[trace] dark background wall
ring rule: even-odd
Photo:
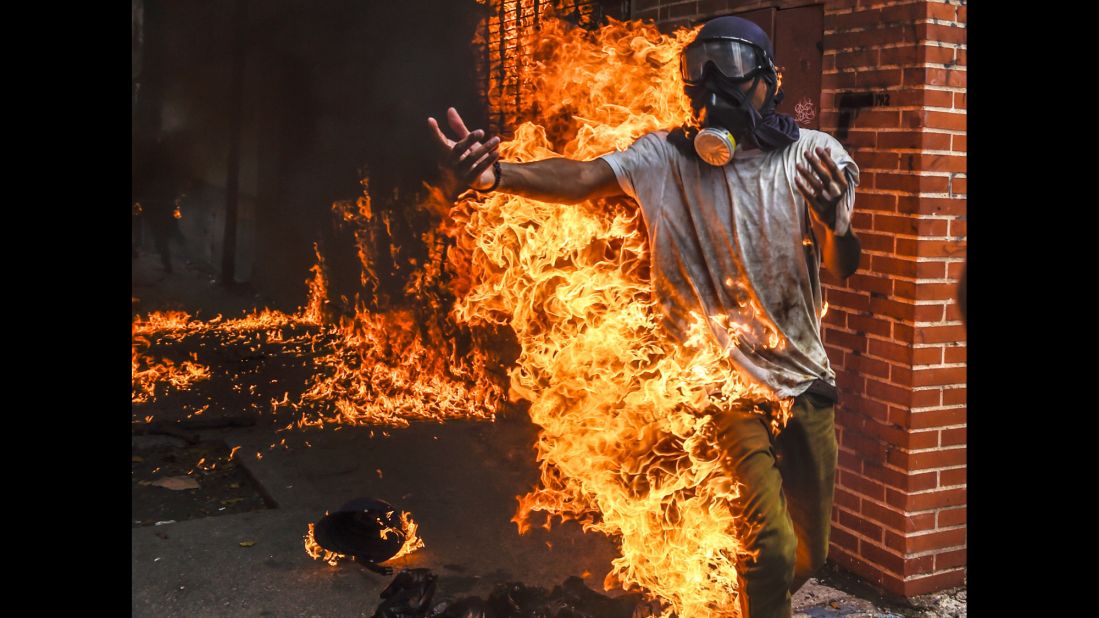
[[[395,237],[404,250],[414,255],[420,217],[409,210],[413,195],[434,172],[433,145],[424,119],[444,114],[447,106],[456,106],[474,124],[484,124],[472,71],[476,52],[469,44],[481,9],[473,0],[440,2],[409,0],[403,2],[247,0],[244,20],[234,23],[235,2],[140,0],[133,4],[141,16],[142,41],[135,43],[137,96],[134,108],[134,141],[168,133],[182,172],[195,180],[180,221],[190,258],[217,273],[221,264],[230,142],[239,134],[239,223],[235,280],[248,283],[280,309],[292,309],[304,302],[307,272],[314,259],[312,243],[319,240],[325,253],[332,253],[336,280],[356,281],[358,274],[350,241],[333,232],[331,202],[360,196],[359,169],[368,169],[376,209],[391,210]],[[240,127],[233,127],[233,42],[244,40]],[[402,198],[392,204],[395,190]]]

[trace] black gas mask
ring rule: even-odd
[[[722,166],[731,161],[738,140],[745,141],[755,147],[761,147],[755,135],[763,125],[764,115],[773,110],[774,83],[762,80],[758,75],[751,80],[746,91],[735,86],[725,87],[714,84],[719,80],[709,79],[691,93],[692,102],[700,128],[694,138],[695,149],[700,158],[711,165]],[[758,88],[767,88],[766,98],[768,102],[762,110],[757,110],[753,102]]]
[[[686,94],[690,97],[700,129],[694,136],[695,151],[702,160],[712,165],[721,166],[730,162],[739,139],[759,148],[769,150],[787,145],[798,138],[798,127],[791,117],[774,113],[774,108],[782,97],[778,90],[777,72],[769,51],[770,42],[760,28],[753,23],[738,17],[722,17],[707,23],[694,41],[683,50],[680,67]],[[762,106],[759,110],[753,103],[759,88],[766,88]]]

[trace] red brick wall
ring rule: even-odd
[[[828,306],[824,336],[842,393],[836,423],[840,449],[830,560],[891,592],[910,597],[962,584],[966,571],[966,335],[954,299],[966,251],[966,11],[965,2],[830,0],[824,4],[821,129],[841,138],[863,172],[856,200],[855,226],[864,250],[859,272],[844,283],[824,276]],[[782,9],[815,4],[795,1],[672,0],[633,0],[632,19],[654,19],[664,29],[693,24],[715,16],[771,7]]]

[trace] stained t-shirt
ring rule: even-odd
[[[797,164],[809,165],[804,153],[819,146],[830,149],[831,156],[845,173],[850,185],[837,210],[836,232],[841,235],[849,229],[859,169],[837,140],[824,133],[802,128],[797,142],[777,151],[736,149],[732,163],[716,168],[670,143],[668,131],[645,134],[625,151],[603,155],[625,193],[637,201],[642,210],[650,242],[652,288],[665,316],[664,324],[670,335],[685,341],[692,312],[704,315],[719,343],[727,347],[733,363],[752,381],[769,386],[780,398],[801,395],[817,378],[834,386],[836,381],[819,334],[822,299],[819,277],[820,257],[805,202],[796,188]]]

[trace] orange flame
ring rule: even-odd
[[[312,278],[307,281],[309,292],[309,299],[303,312],[302,319],[320,325],[324,320],[324,306],[327,301],[327,288],[324,270],[324,261],[317,244],[315,242],[313,246],[317,260],[315,264],[310,270],[313,274]]]
[[[163,384],[167,390],[187,390],[196,383],[210,378],[209,368],[195,362],[187,361],[176,363],[168,359],[154,360],[143,354],[141,350],[148,346],[148,339],[135,335],[132,344],[132,403],[147,403],[156,399],[157,384]],[[136,323],[133,329],[137,333]]]
[[[426,546],[424,542],[417,534],[418,525],[412,518],[410,513],[406,512],[401,512],[400,518],[401,524],[401,530],[405,537],[405,541],[400,549],[390,560],[394,560],[401,557],[408,555]]]
[[[375,313],[357,296],[354,316],[340,318],[332,353],[318,358],[316,364],[321,370],[294,408],[305,406],[320,411],[312,419],[301,418],[299,426],[321,426],[333,424],[406,426],[410,420],[441,420],[459,418],[491,420],[504,395],[502,389],[488,373],[489,356],[476,349],[467,355],[460,354],[455,339],[440,331],[433,319],[418,319],[413,310],[403,308]],[[364,193],[353,210],[346,201],[332,205],[341,222],[352,226],[359,256],[364,291],[373,301],[378,279],[373,266],[378,233],[369,194]],[[442,274],[438,265],[426,266],[418,275],[411,278],[407,293],[424,299],[431,282]],[[441,313],[442,303],[433,296],[428,309]],[[388,217],[381,217],[382,224],[388,227]],[[363,179],[364,192],[369,188],[368,180]],[[318,407],[314,404],[326,402],[332,405]]]
[[[325,549],[316,542],[314,536],[314,524],[309,522],[307,532],[304,538],[305,549],[308,555],[315,560],[322,560],[332,566],[337,566],[339,560],[349,558],[346,555],[330,551]]]

